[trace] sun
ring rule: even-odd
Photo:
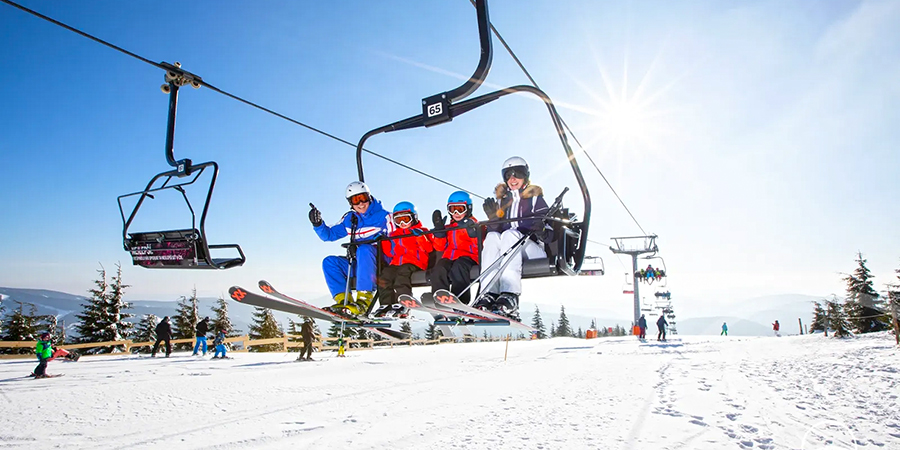
[[[613,138],[615,141],[631,141],[640,138],[650,131],[651,125],[648,120],[647,113],[637,102],[626,100],[615,100],[608,104],[607,108],[601,112],[599,127],[602,133]]]

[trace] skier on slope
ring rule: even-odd
[[[775,336],[780,336],[780,325],[778,320],[777,320],[771,325],[773,325],[773,329]]]
[[[483,292],[474,306],[479,308],[496,312],[518,320],[518,302],[521,291],[522,266],[524,260],[547,257],[541,240],[545,225],[542,220],[532,218],[547,214],[549,207],[543,197],[541,187],[530,183],[530,173],[528,164],[523,158],[515,156],[504,161],[501,171],[503,182],[495,187],[494,197],[487,197],[482,205],[489,220],[506,219],[523,219],[516,221],[499,223],[488,225],[488,232],[483,243],[482,272],[499,259],[501,255],[525,235],[533,233],[531,238],[526,241],[522,250],[509,264],[488,292]]]
[[[348,184],[345,196],[352,209],[344,214],[340,222],[332,226],[324,225],[320,211],[310,203],[309,219],[320,239],[327,242],[339,240],[347,236],[355,229],[353,240],[358,244],[356,248],[356,267],[351,268],[346,256],[327,256],[323,261],[323,270],[328,288],[335,303],[329,309],[335,312],[343,312],[345,307],[347,312],[354,315],[365,314],[371,304],[375,289],[377,268],[375,239],[389,231],[388,224],[389,214],[383,208],[381,202],[374,198],[365,183],[357,181]],[[345,290],[348,277],[356,277],[356,301],[351,296],[345,299]]]
[[[51,335],[47,332],[42,332],[36,345],[35,352],[38,358],[39,362],[38,366],[34,369],[33,374],[35,378],[47,378],[48,376],[46,372],[47,365],[53,354],[53,350],[51,342]]]
[[[389,234],[392,238],[406,236],[401,238],[382,242],[382,249],[385,257],[389,258],[389,264],[382,267],[381,272],[378,277],[379,295],[379,300],[382,306],[373,314],[377,317],[395,317],[402,318],[408,316],[408,308],[398,303],[398,297],[403,294],[412,295],[412,286],[411,277],[414,272],[421,270],[426,270],[429,262],[429,255],[433,248],[432,237],[426,234],[428,229],[424,227],[418,219],[415,207],[411,202],[404,201],[397,204],[393,209],[391,216],[395,229]]]
[[[199,351],[202,349],[203,356],[205,356],[207,352],[207,335],[209,328],[209,317],[207,316],[202,319],[197,325],[195,329],[196,331],[196,343],[193,352],[193,356],[197,356]]]
[[[722,335],[727,336],[728,334],[728,330],[727,323],[725,322],[723,322],[722,327],[722,333],[721,331],[720,336]]]
[[[666,328],[668,324],[666,320],[664,315],[661,314],[659,318],[656,323],[658,328],[658,334],[657,341],[666,341]]]
[[[472,200],[468,193],[461,191],[456,191],[449,196],[446,209],[451,220],[449,224],[444,225],[446,219],[440,210],[435,210],[432,216],[433,226],[433,249],[442,253],[431,273],[432,293],[442,289],[448,290],[460,299],[462,303],[469,304],[470,291],[462,292],[471,282],[470,272],[472,268],[478,265],[478,237],[479,229],[474,226],[478,221],[472,216]]]
[[[637,324],[639,328],[639,339],[643,340],[644,339],[646,338],[646,334],[647,322],[645,317],[646,316],[642,314],[638,320]]]
[[[159,348],[161,342],[165,341],[165,351],[166,357],[169,357],[171,353],[171,343],[172,331],[169,316],[165,316],[161,322],[156,326],[155,331],[157,338],[151,352],[151,357],[155,357],[156,353]]]
[[[227,349],[224,343],[226,336],[224,330],[220,329],[217,333],[214,339],[213,344],[215,349],[215,353],[212,359],[229,359],[226,357]]]
[[[301,335],[303,343],[303,347],[298,358],[298,361],[306,360],[309,361],[313,361],[311,357],[313,348],[314,332],[314,328],[313,319],[306,317],[302,326],[301,327]]]

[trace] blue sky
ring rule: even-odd
[[[758,295],[789,293],[824,295],[843,292],[839,272],[852,271],[855,253],[862,250],[881,290],[900,265],[899,184],[900,2],[860,2],[530,2],[494,0],[490,18],[558,108],[647,233],[657,233],[674,300],[686,310],[717,312],[718,305]],[[222,166],[206,228],[211,243],[240,243],[249,258],[244,267],[222,272],[156,271],[134,268],[121,246],[121,223],[115,197],[141,189],[157,173],[168,169],[163,155],[168,96],[161,94],[162,71],[8,6],[0,4],[1,57],[6,63],[0,75],[0,160],[3,188],[0,192],[0,285],[84,293],[98,268],[122,262],[131,299],[173,299],[197,287],[200,296],[220,296],[233,284],[253,286],[262,277],[286,291],[314,299],[326,293],[319,263],[324,256],[343,251],[335,244],[319,243],[306,218],[309,201],[319,206],[328,222],[335,222],[347,208],[342,189],[357,176],[353,149],[206,89],[181,91],[175,140],[175,157],[217,161]],[[475,69],[478,47],[474,8],[465,0],[437,2],[294,2],[181,4],[173,10],[152,2],[21,2],[26,6],[155,61],[177,62],[216,86],[355,143],[366,131],[417,113],[422,98],[454,88]],[[552,198],[566,185],[573,188],[566,202],[580,212],[576,186],[544,107],[529,97],[517,96],[498,101],[439,127],[375,136],[366,147],[486,196],[499,178],[499,164],[511,154],[530,161],[534,179]],[[525,282],[525,301],[551,303],[561,289],[569,306],[600,306],[630,315],[630,300],[620,293],[628,263],[597,244],[590,252],[604,257],[607,277]],[[442,206],[452,189],[369,156],[365,159],[368,183],[388,208],[400,200],[414,201],[423,217]],[[591,239],[607,244],[610,237],[642,233],[583,156],[580,160],[594,200]],[[496,41],[493,68],[482,91],[529,82]],[[148,228],[186,228],[186,212],[160,198]]]

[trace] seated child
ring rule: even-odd
[[[379,300],[382,306],[375,313],[375,317],[395,317],[402,318],[408,316],[408,308],[398,303],[398,297],[403,294],[412,295],[412,287],[411,276],[415,271],[427,269],[429,254],[433,248],[431,236],[423,234],[429,230],[424,227],[418,219],[414,204],[405,201],[397,204],[393,209],[392,220],[396,227],[388,237],[409,236],[400,239],[396,239],[382,242],[383,253],[389,260],[389,265],[383,267],[378,277],[378,284]]]
[[[433,250],[444,252],[436,264],[431,275],[432,292],[442,289],[450,290],[462,303],[469,304],[471,290],[461,293],[471,284],[470,269],[478,265],[478,228],[469,226],[478,222],[472,215],[472,201],[468,193],[461,191],[456,191],[448,197],[447,210],[451,219],[450,223],[445,225],[445,219],[439,210],[435,210],[432,217],[434,225],[433,232]]]

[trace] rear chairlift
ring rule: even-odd
[[[161,86],[163,93],[169,94],[169,107],[166,143],[166,160],[174,169],[155,175],[147,185],[144,190],[119,196],[118,203],[123,222],[123,237],[124,247],[132,256],[134,265],[150,268],[187,269],[225,269],[241,266],[247,259],[238,244],[219,244],[209,245],[206,238],[205,222],[218,172],[218,165],[214,160],[194,165],[190,159],[174,160],[174,135],[178,90],[181,86],[190,85],[196,89],[202,85],[202,78],[181,69],[177,61],[175,65],[160,63],[168,69],[165,76],[166,83]],[[191,214],[191,227],[187,228],[161,231],[131,232],[130,228],[140,208],[147,198],[154,199],[153,193],[173,188],[181,194]],[[211,170],[211,178],[198,225],[195,212],[185,191],[185,187],[195,183],[207,168]],[[125,216],[122,199],[140,195],[129,217]],[[229,258],[213,258],[209,250],[234,249],[237,254]],[[154,187],[159,179],[165,179],[160,186]]]
[[[526,85],[515,86],[462,101],[481,86],[489,71],[492,60],[492,49],[487,0],[475,0],[480,40],[481,56],[474,73],[464,84],[453,90],[434,95],[422,100],[422,113],[367,132],[358,142],[356,155],[359,181],[365,181],[362,157],[366,141],[371,137],[378,134],[422,127],[430,127],[451,121],[455,117],[510,94],[520,92],[533,94],[541,99],[547,108],[581,191],[584,202],[584,218],[580,221],[565,208],[558,208],[556,212],[542,218],[553,227],[554,235],[552,242],[546,242],[547,258],[530,259],[523,261],[522,278],[536,278],[561,275],[578,275],[583,271],[589,275],[602,275],[605,271],[602,260],[598,258],[599,266],[583,267],[589,227],[591,204],[588,189],[569,143],[561,120],[551,99],[540,89]],[[412,285],[418,287],[429,285],[430,270],[417,272],[412,275]],[[470,274],[474,284],[483,278],[476,265]],[[478,224],[509,222],[515,219],[506,219]]]
[[[625,272],[625,282],[623,285],[623,294],[632,295],[634,294],[634,286],[632,282],[633,278],[629,272]]]

